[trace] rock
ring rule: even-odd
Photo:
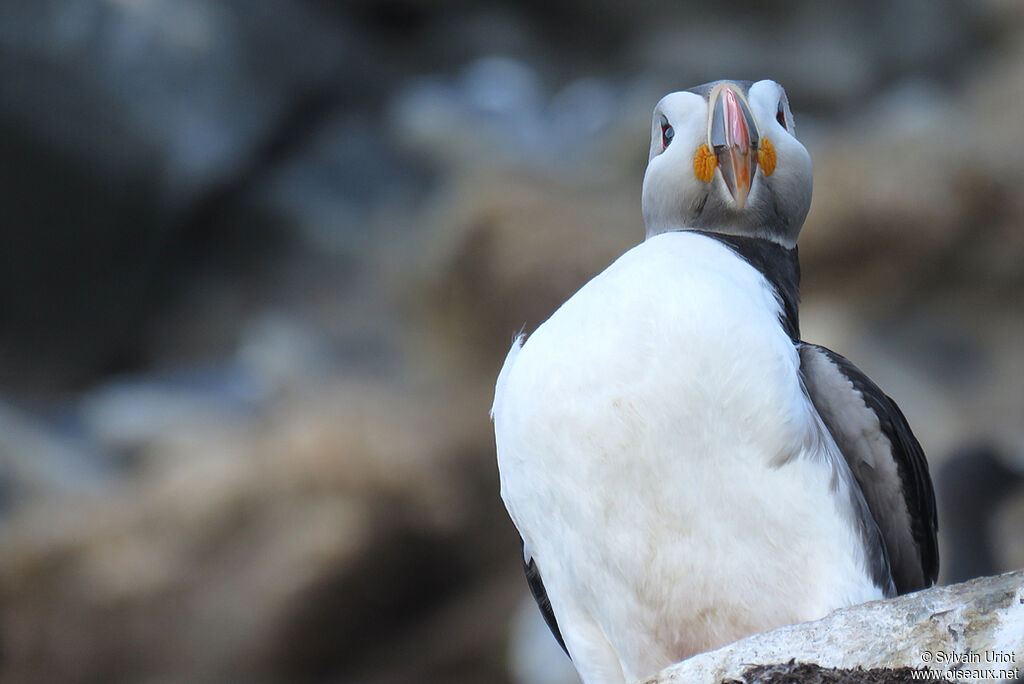
[[[445,386],[390,386],[352,382],[277,401],[260,420],[248,423],[193,424],[148,444],[133,479],[87,498],[38,497],[21,505],[0,521],[0,638],[5,681],[392,681],[445,682],[460,671],[459,681],[484,681],[498,678],[504,639],[502,616],[511,611],[523,590],[514,534],[497,496],[485,395]]]
[[[922,681],[938,684],[941,680],[922,670],[904,667],[898,668],[825,668],[812,664],[799,664],[792,661],[788,663],[768,666],[760,665],[747,668],[743,673],[742,680],[731,680],[722,684],[901,684]]]
[[[983,47],[987,28],[986,16],[979,8],[947,0],[932,2],[925,0],[872,1],[842,6],[794,0],[768,8],[750,2],[743,12],[726,13],[694,3],[684,11],[656,11],[636,14],[641,27],[635,35],[629,56],[667,88],[678,88],[718,78],[772,78],[786,85],[791,101],[805,103],[808,110],[833,113],[855,111],[871,93],[905,77],[926,75],[946,80]],[[787,47],[783,50],[764,50],[764,40]],[[915,30],[906,30],[911,22]]]
[[[254,315],[237,334],[240,339],[233,358],[217,363],[172,366],[161,371],[121,375],[84,392],[67,411],[85,440],[103,453],[119,457],[123,465],[129,465],[141,455],[160,450],[160,446],[181,433],[204,433],[211,429],[253,424],[281,397],[314,394],[338,374],[339,356],[325,332],[301,317],[278,310],[267,310]]]
[[[225,427],[252,421],[267,404],[272,387],[270,379],[238,362],[204,367],[188,367],[169,372],[120,377],[97,386],[82,395],[73,410],[76,421],[85,437],[102,452],[120,458],[122,465],[131,465],[132,460],[163,440],[182,432],[202,432],[211,427]]]
[[[842,288],[846,295],[876,297],[884,294],[893,307],[910,298],[935,296],[937,288],[946,296],[961,289],[1012,300],[1021,283],[1021,270],[1016,266],[1024,257],[1024,242],[1017,227],[1024,221],[1024,204],[1014,189],[1024,174],[1024,160],[1006,152],[1004,141],[1024,134],[1022,120],[1009,112],[1024,90],[1024,42],[1018,41],[1011,50],[1016,57],[989,63],[968,86],[945,98],[927,83],[905,83],[880,99],[876,109],[867,111],[859,123],[847,129],[812,136],[808,143],[815,166],[815,198],[800,240],[806,280],[816,287]]]
[[[992,539],[997,562],[1002,567],[1024,567],[1024,539],[1020,533],[1024,526],[1024,485],[1020,485],[1013,496],[1004,505],[990,524],[992,530],[987,536]]]
[[[345,43],[335,31],[299,4],[281,0],[209,4],[200,0],[156,0],[129,4],[104,0],[46,0],[10,9],[0,30],[0,67],[7,85],[0,100],[2,117],[49,139],[79,164],[122,182],[145,166],[158,179],[166,201],[187,196],[227,175],[244,162],[287,108],[293,92],[314,87],[335,73]],[[73,117],[84,117],[88,125],[70,125]]]
[[[754,635],[713,651],[703,653],[670,667],[642,684],[664,684],[671,682],[702,684],[737,681],[746,682],[892,681],[911,681],[911,677],[891,680],[818,677],[817,668],[836,669],[845,673],[857,669],[929,669],[937,680],[960,669],[963,679],[1015,680],[1024,666],[1024,569],[997,576],[982,578],[956,585],[938,587],[884,601],[875,601],[840,610],[818,621],[782,627],[765,633]],[[755,666],[785,667],[788,662],[800,666],[811,666],[808,678],[773,679],[750,677],[749,670]],[[983,670],[981,677],[973,676],[967,671]]]
[[[622,127],[638,123],[646,136],[650,105],[645,104],[638,120],[631,117],[636,114],[634,96],[628,89],[593,75],[570,82],[551,95],[542,87],[540,75],[526,63],[509,58],[492,56],[473,61],[455,78],[435,76],[418,79],[395,94],[389,110],[392,126],[404,146],[444,167],[467,168],[521,166],[583,176],[595,174],[595,165],[605,170],[615,162],[615,140],[623,135]],[[646,151],[645,143],[635,150],[641,154]]]
[[[347,40],[300,3],[285,0],[206,2],[202,0],[122,2],[107,0],[44,0],[6,8],[0,31],[0,132],[11,147],[0,161],[0,182],[6,190],[0,236],[16,255],[0,273],[0,291],[6,306],[0,341],[0,378],[7,384],[38,391],[79,383],[100,371],[120,370],[140,357],[140,330],[169,292],[178,291],[171,272],[183,243],[210,246],[211,234],[226,230],[224,224],[200,225],[211,204],[224,203],[223,191],[260,168],[306,94],[338,87]],[[248,253],[259,224],[252,222],[232,254]]]
[[[400,280],[404,306],[432,335],[418,339],[438,361],[485,369],[489,376],[499,367],[515,334],[521,331],[531,332],[574,292],[631,246],[643,240],[644,231],[636,187],[623,187],[617,183],[590,184],[504,171],[461,177],[421,220],[430,227],[408,277]]]
[[[301,148],[271,169],[246,200],[256,215],[275,217],[305,250],[301,257],[306,261],[323,261],[335,257],[329,266],[340,272],[351,271],[364,256],[365,251],[374,248],[397,217],[406,215],[421,199],[428,182],[415,164],[400,155],[394,142],[398,138],[385,117],[376,112],[365,112],[360,109],[355,112],[344,110],[324,119]]]
[[[943,577],[954,583],[997,572],[1004,567],[1021,567],[1024,560],[1019,554],[1024,547],[1019,535],[1005,531],[1000,534],[997,525],[1008,502],[1024,494],[1024,468],[1017,468],[1002,450],[989,443],[961,445],[935,472],[934,478],[938,499],[944,504],[939,508],[940,526],[945,540]],[[1015,565],[1003,565],[1008,561],[1016,561]]]
[[[36,498],[101,493],[109,483],[112,469],[104,453],[85,440],[59,434],[55,427],[4,401],[0,401],[0,512],[6,512]]]

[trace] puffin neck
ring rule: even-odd
[[[799,315],[799,295],[800,269],[797,247],[788,248],[774,241],[763,238],[725,234],[703,230],[691,231],[716,240],[726,245],[760,272],[775,290],[781,304],[780,320],[786,332],[794,343],[800,342]]]

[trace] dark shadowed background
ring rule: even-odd
[[[339,682],[345,684],[571,682],[563,660],[527,600],[516,536],[500,502],[488,410],[495,377],[514,333],[531,330],[574,290],[643,236],[639,197],[653,105],[664,93],[718,78],[774,78],[785,85],[815,168],[815,201],[801,240],[804,336],[851,357],[900,403],[928,453],[940,491],[944,582],[1024,565],[1024,87],[1024,6],[1012,0],[634,2],[563,0],[509,4],[447,0],[7,0],[0,5],[0,676],[3,682]]]

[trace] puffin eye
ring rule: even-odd
[[[788,131],[788,127],[786,123],[784,110],[782,101],[780,99],[778,106],[776,117],[777,122],[786,130]]]
[[[669,146],[674,136],[674,131],[672,126],[668,122],[664,114],[661,118],[662,138],[663,150]]]

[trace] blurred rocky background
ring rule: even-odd
[[[816,168],[815,201],[803,234],[804,335],[851,357],[900,402],[928,453],[940,492],[945,582],[1024,565],[1024,18],[1016,0],[906,0],[683,3],[558,0],[507,4],[458,0],[7,0],[0,3],[0,507],[0,682],[573,682],[527,596],[515,534],[500,503],[488,412],[494,380],[514,333],[533,330],[565,297],[643,236],[639,202],[652,107],[663,93],[719,78],[775,78],[785,85]]]

